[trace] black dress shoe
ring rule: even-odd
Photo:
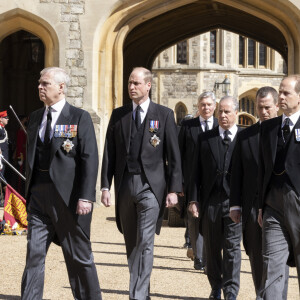
[[[210,294],[209,299],[218,300],[222,299],[221,298],[221,289],[212,289],[211,293]]]
[[[236,296],[232,293],[230,292],[225,295],[225,300],[236,300]]]
[[[205,267],[203,263],[200,259],[196,258],[194,260],[194,269],[204,271],[204,267]]]

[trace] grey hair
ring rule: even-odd
[[[64,69],[57,67],[50,67],[43,69],[40,73],[41,77],[42,76],[47,73],[49,73],[53,74],[53,79],[56,84],[64,83],[64,88],[63,90],[65,95],[67,92],[68,87],[70,84],[70,78],[68,74]]]
[[[236,98],[232,96],[227,95],[225,96],[224,96],[220,99],[219,104],[220,105],[222,101],[230,99],[231,100],[232,100],[233,105],[233,109],[236,111],[240,110],[239,109],[239,103]]]
[[[216,103],[216,98],[214,93],[210,91],[206,91],[206,92],[201,93],[198,98],[198,104],[202,99],[207,98],[211,98],[213,101],[215,105]]]

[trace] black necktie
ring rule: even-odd
[[[139,129],[141,124],[141,118],[140,111],[141,107],[139,105],[136,107],[135,120],[135,124],[137,129]]]
[[[285,144],[288,139],[290,132],[290,119],[288,118],[286,118],[284,124],[284,126],[282,128],[282,133]]]
[[[44,144],[48,144],[50,141],[50,137],[51,127],[52,117],[51,113],[52,109],[50,106],[48,109],[47,118],[47,122],[44,138]]]
[[[228,147],[231,141],[230,137],[229,136],[229,132],[230,134],[229,130],[225,130],[224,133],[223,143]]]
[[[208,121],[207,120],[204,121],[205,123],[204,129],[206,130],[204,130],[206,133],[209,129],[208,125]]]

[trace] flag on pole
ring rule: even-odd
[[[5,195],[4,210],[4,219],[9,226],[13,229],[26,229],[28,224],[27,221],[26,200],[8,184],[7,183]]]

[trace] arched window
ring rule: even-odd
[[[254,100],[248,97],[245,97],[240,100],[240,107],[239,111],[242,112],[246,112],[254,116],[255,111],[254,108]]]
[[[248,116],[244,115],[240,115],[239,118],[239,125],[244,126],[248,126],[253,125],[253,120]]]
[[[181,122],[184,118],[187,113],[186,107],[182,104],[180,104],[176,106],[175,110],[176,116],[176,120],[178,126],[179,124],[180,126]]]

